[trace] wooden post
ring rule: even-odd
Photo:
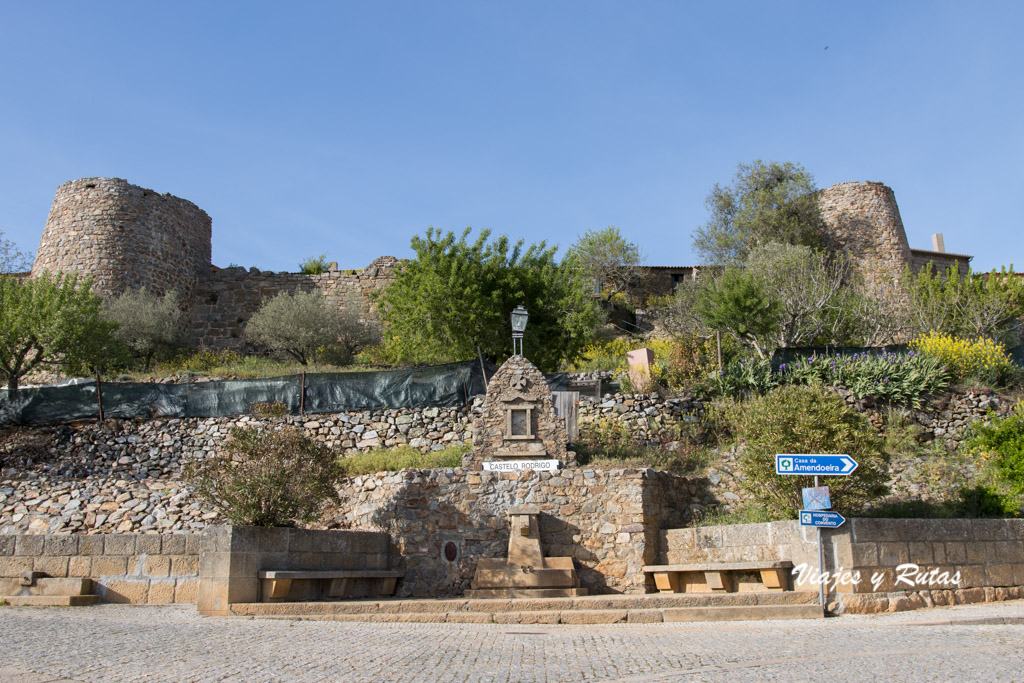
[[[304,370],[301,374],[300,404],[300,416],[304,414],[304,407],[305,385],[305,380],[306,374]]]
[[[103,410],[102,399],[101,376],[99,371],[97,369],[96,374],[96,383],[98,406],[98,418],[99,422],[104,422],[104,414]]]
[[[722,371],[722,360],[721,337],[721,332],[716,330],[717,356],[717,361],[720,375]]]

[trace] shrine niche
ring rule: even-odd
[[[482,469],[482,463],[499,460],[516,461],[556,461],[560,467],[567,463],[565,427],[562,420],[556,416],[551,391],[542,373],[522,356],[513,356],[491,377],[482,409],[474,421],[473,462],[476,469]],[[518,466],[508,465],[508,471],[522,469]],[[537,465],[536,469],[554,469]]]

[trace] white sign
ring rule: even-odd
[[[484,471],[510,472],[517,472],[525,470],[551,471],[559,469],[559,461],[555,459],[545,460],[527,460],[492,461],[487,461],[483,462],[483,467]]]

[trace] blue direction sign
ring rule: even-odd
[[[831,528],[835,528],[839,527],[845,522],[845,518],[838,513],[829,511],[815,511],[801,510],[799,514],[800,525],[805,526]]]
[[[776,473],[782,475],[810,475],[833,476],[846,476],[850,474],[858,467],[858,463],[849,456],[844,454],[776,454]]]

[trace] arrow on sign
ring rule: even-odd
[[[829,528],[838,528],[846,521],[844,517],[838,513],[829,511],[815,511],[801,510],[799,514],[800,525],[805,526]]]
[[[785,475],[848,476],[858,467],[858,463],[847,454],[776,454],[776,474]]]

